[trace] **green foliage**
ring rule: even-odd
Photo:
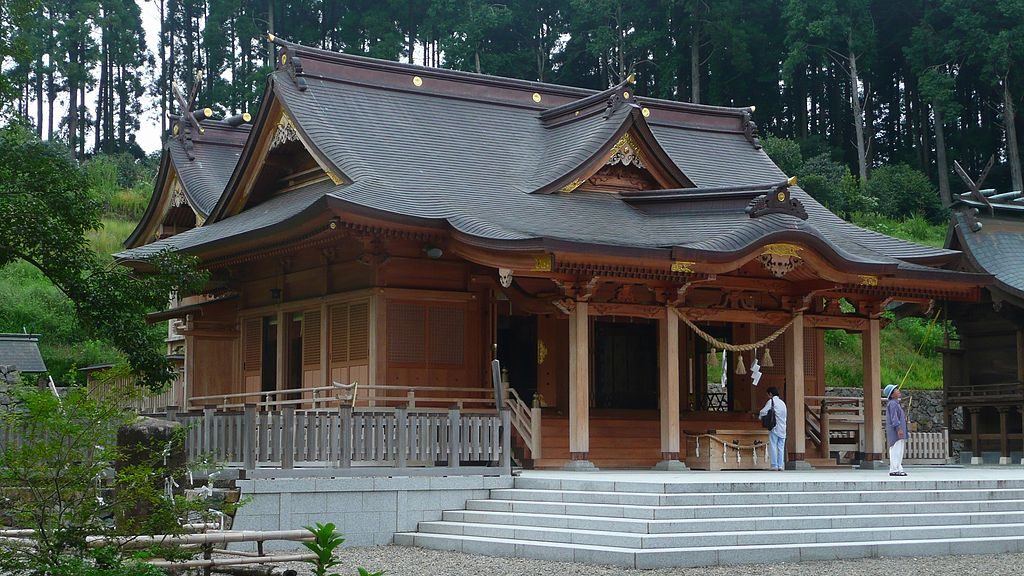
[[[946,224],[933,224],[921,216],[916,216],[903,220],[897,220],[876,214],[854,213],[852,221],[859,226],[880,232],[887,235],[935,247],[942,247],[945,243],[947,228]]]
[[[905,389],[941,389],[943,384],[942,356],[937,349],[943,341],[943,324],[920,318],[905,318],[897,321],[891,321],[881,332],[881,372],[883,382],[901,383],[906,376]],[[827,386],[852,387],[858,388],[863,386],[863,374],[861,336],[838,330],[827,330],[825,334],[826,382]]]
[[[336,557],[336,551],[345,540],[337,530],[333,523],[322,524],[316,523],[315,528],[306,525],[305,529],[314,535],[314,541],[303,542],[303,545],[317,556],[317,560],[309,560],[313,567],[313,576],[340,576],[336,573],[328,574],[328,570],[341,563]],[[364,567],[357,568],[359,576],[383,576],[384,572],[369,572]]]
[[[71,158],[67,151],[52,143],[42,142],[17,124],[0,129],[0,267],[20,259],[40,270],[73,303],[78,323],[92,337],[114,343],[143,382],[157,389],[171,378],[169,366],[160,349],[162,338],[143,322],[145,313],[164,307],[169,294],[176,291],[186,293],[198,289],[205,281],[205,274],[196,272],[194,259],[165,253],[153,257],[149,263],[157,273],[139,277],[123,266],[113,265],[108,258],[97,258],[89,246],[87,234],[100,228],[101,203],[88,190],[86,174]]]
[[[793,140],[767,135],[760,140],[764,150],[776,165],[787,175],[797,175],[800,171],[803,165],[803,158],[799,144]]]
[[[865,192],[876,201],[880,212],[891,218],[906,218],[916,216],[921,216],[933,222],[940,222],[946,219],[937,190],[926,175],[905,164],[883,166],[874,170],[866,186]]]
[[[198,508],[179,497],[167,499],[163,492],[163,475],[181,473],[163,468],[162,453],[140,454],[134,451],[129,463],[116,444],[116,430],[130,422],[130,416],[118,407],[127,399],[110,392],[104,399],[89,395],[84,388],[73,388],[60,401],[49,390],[27,385],[12,390],[21,410],[0,412],[0,427],[15,431],[18,442],[4,446],[0,454],[0,492],[5,496],[0,525],[35,530],[31,545],[14,540],[0,540],[0,573],[10,574],[124,576],[154,576],[161,573],[135,560],[135,554],[123,545],[136,535],[179,534],[181,521]],[[88,545],[89,536],[107,537],[112,544],[98,548]],[[150,513],[143,517],[131,514],[143,502]],[[120,462],[111,481],[104,481],[114,462]]]

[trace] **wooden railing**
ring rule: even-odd
[[[949,452],[949,431],[944,429],[940,432],[910,432],[906,448],[905,462],[923,464],[943,464],[948,463],[950,457]]]
[[[503,382],[503,389],[506,393],[505,404],[510,411],[511,421],[516,430],[529,450],[532,460],[542,459],[541,412],[541,408],[537,406],[532,408],[525,403],[515,389]]]
[[[159,393],[151,394],[139,390],[139,384],[135,377],[129,376],[123,376],[112,378],[101,378],[90,380],[88,384],[88,392],[90,396],[101,398],[111,396],[124,400],[124,408],[131,409],[141,413],[164,411],[168,406],[180,404],[180,399],[175,397],[175,389],[173,385],[167,385],[165,389]]]
[[[185,447],[190,462],[208,458],[223,465],[246,469],[250,477],[267,476],[266,469],[291,470],[299,468],[326,469],[336,475],[366,475],[386,469],[403,468],[403,473],[438,474],[485,472],[480,466],[490,466],[489,473],[510,473],[510,415],[508,409],[496,414],[463,413],[457,409],[429,412],[382,408],[366,410],[343,407],[337,410],[299,410],[289,405],[278,411],[260,411],[254,402],[239,411],[219,411],[211,407],[199,412],[177,413],[170,408],[165,416],[186,425]]]
[[[354,406],[358,408],[393,408],[402,407],[412,410],[421,408],[433,410],[455,406],[464,411],[496,411],[496,403],[493,389],[480,387],[473,388],[465,387],[377,385],[358,384],[359,393]],[[310,410],[337,409],[340,404],[351,404],[350,400],[339,401],[339,386],[321,386],[315,387],[259,392],[245,392],[189,397],[186,409],[194,410],[214,407],[220,410],[239,410],[249,403],[254,403],[260,410],[279,411],[287,407]]]

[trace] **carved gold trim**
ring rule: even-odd
[[[559,191],[564,193],[568,193],[572,192],[586,181],[582,179],[576,179],[571,182],[563,186]]]
[[[761,255],[787,256],[792,257],[799,257],[799,252],[804,248],[792,244],[780,243],[773,243],[765,246]]]
[[[695,262],[679,261],[674,261],[671,266],[671,271],[678,273],[694,273],[692,266],[696,264]]]
[[[302,137],[297,128],[294,122],[286,112],[282,111],[280,119],[278,121],[276,131],[270,143],[268,151],[272,151],[278,147],[288,142],[294,141],[298,141],[310,156],[324,172],[327,177],[336,185],[340,185],[344,183],[344,179],[337,174],[324,163],[320,159],[319,155],[315,154],[312,149]]]
[[[617,164],[632,165],[642,169],[646,168],[645,160],[636,141],[630,132],[626,132],[616,143],[613,147],[606,165],[613,165]]]
[[[542,366],[546,359],[548,354],[548,350],[543,340],[538,338],[537,349],[537,364]]]
[[[878,278],[876,276],[868,275],[859,275],[860,280],[860,284],[864,286],[878,286],[879,282]]]
[[[534,262],[533,271],[546,272],[551,272],[553,266],[551,254],[542,254],[534,257]]]
[[[641,112],[644,118],[650,117],[651,113],[651,112],[649,108],[645,107],[643,108],[642,108]]]

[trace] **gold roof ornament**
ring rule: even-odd
[[[636,83],[636,77],[635,73],[631,73],[627,76],[626,81],[627,83],[631,84],[631,85]]]
[[[623,94],[623,98],[627,100],[629,99],[631,95],[630,94],[628,91],[624,91]]]
[[[414,86],[418,87],[422,86],[423,82],[422,78],[418,76],[415,76],[412,78],[412,82]]]
[[[789,186],[793,186],[797,185],[798,180],[797,176],[792,176],[787,179],[787,185]]]
[[[777,278],[781,278],[800,265],[803,261],[799,254],[802,248],[793,244],[777,243],[773,243],[765,246],[761,254],[758,258],[762,265]]]
[[[644,107],[640,110],[644,118],[650,117],[651,113],[650,109],[646,107]]]
[[[242,115],[244,122],[251,122],[252,118],[251,114],[245,111]]]
[[[536,103],[540,103],[542,99],[542,95],[536,92],[532,94],[532,100]]]
[[[558,190],[564,193],[568,193],[572,192],[586,181],[582,179],[575,179],[562,187]]]
[[[860,280],[860,284],[864,286],[878,286],[879,282],[878,277],[870,275],[859,275]]]
[[[542,254],[534,257],[534,262],[533,271],[546,272],[551,272],[553,268],[552,255],[550,254]]]
[[[645,162],[641,154],[639,145],[630,133],[626,132],[613,147],[609,159],[605,165],[613,165],[617,164],[628,165],[632,165],[642,169],[646,168]]]
[[[695,271],[692,267],[696,264],[695,262],[681,261],[674,261],[671,266],[671,271],[677,273],[692,273]]]

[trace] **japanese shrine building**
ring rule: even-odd
[[[191,297],[153,319],[176,318],[184,347],[185,377],[178,393],[183,405],[217,403],[216,397],[273,401],[290,396],[316,408],[314,390],[355,381],[369,389],[368,406],[386,406],[428,390],[434,407],[444,399],[491,392],[490,360],[499,358],[518,397],[543,406],[532,458],[534,466],[647,466],[686,458],[686,431],[755,429],[766,386],[778,386],[790,408],[789,461],[819,458],[805,431],[804,397],[824,395],[823,329],[840,329],[862,333],[867,423],[863,460],[881,459],[879,336],[881,312],[890,302],[975,301],[990,276],[943,269],[958,258],[958,251],[925,247],[858,228],[827,211],[777,168],[760,147],[750,109],[713,107],[637,97],[629,80],[601,92],[386,62],[309,48],[276,39],[278,64],[250,128],[184,110],[169,136],[152,204],[118,259],[144,270],[146,258],[166,248],[196,255],[213,274],[206,294]],[[707,385],[711,349],[755,344],[758,349],[730,352],[723,389]],[[758,387],[751,382],[754,354],[763,373]]]

